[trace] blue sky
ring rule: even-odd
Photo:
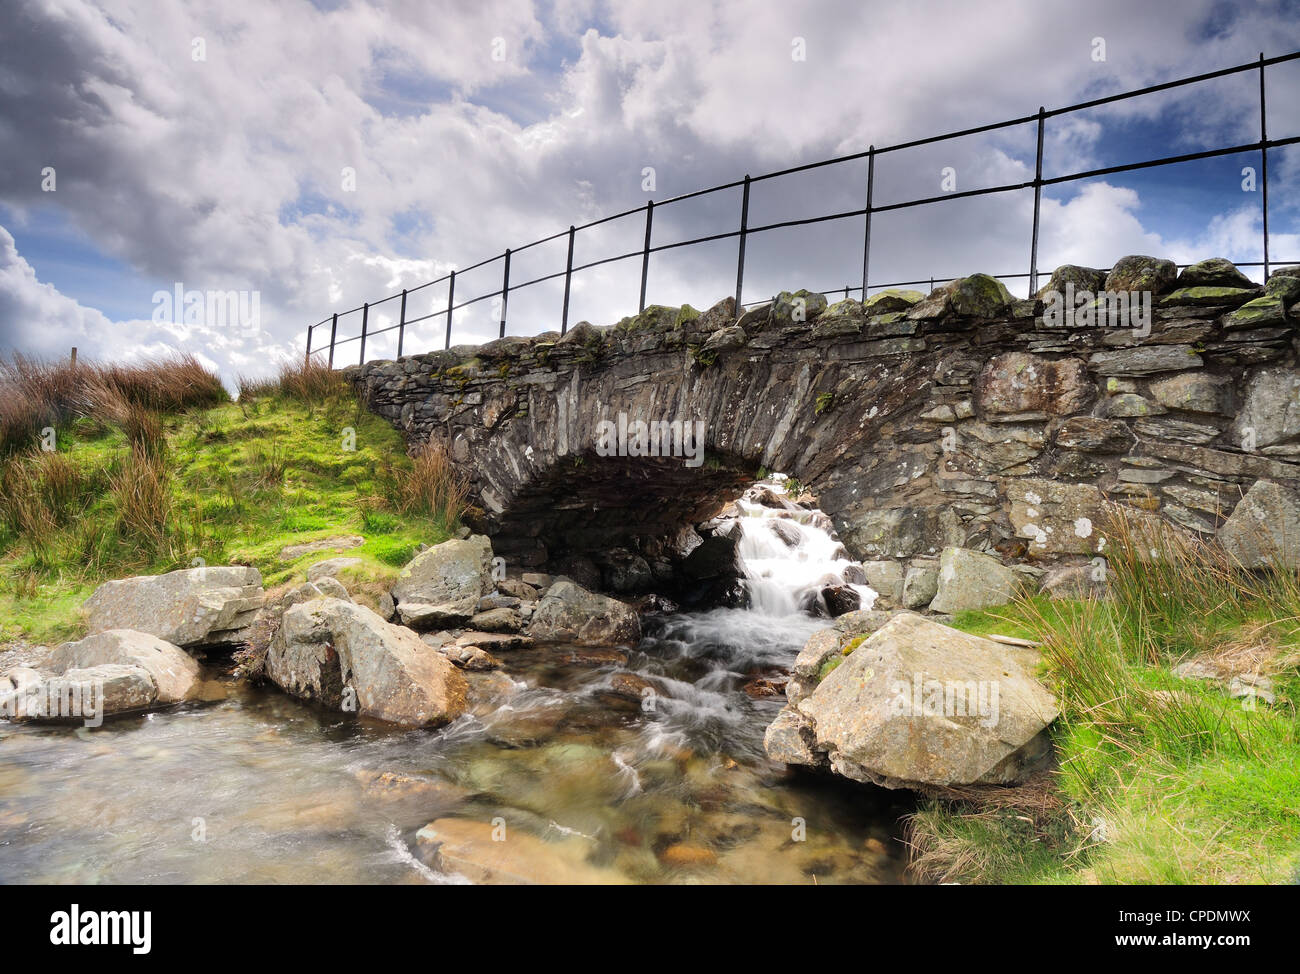
[[[279,358],[301,355],[306,324],[586,220],[740,177],[1018,115],[1300,49],[1300,3],[1280,2],[941,2],[722,3],[705,0],[424,3],[243,3],[21,0],[0,48],[0,347],[53,357],[75,344],[98,358],[136,358],[183,346],[231,376],[269,371]],[[1256,153],[1048,188],[1044,199],[1040,268],[1071,260],[1104,266],[1125,253],[1148,252],[1185,261],[1211,256],[1259,260],[1259,193],[1242,191],[1242,166],[1259,164]],[[1254,73],[1048,121],[1045,176],[1258,138],[1258,83]],[[1027,270],[1031,192],[876,216],[872,280]],[[942,169],[953,167],[960,189],[1030,178],[1034,126],[879,157],[876,201],[938,194]],[[862,228],[857,220],[751,238],[746,276],[748,299],[785,287],[828,288],[859,283]],[[865,162],[754,185],[751,224],[861,206]],[[734,240],[653,258],[649,300],[708,306],[735,286]],[[261,312],[255,328],[151,321],[154,293],[179,283],[196,290],[258,292]],[[638,259],[575,278],[572,316],[604,324],[636,310]],[[1300,154],[1291,148],[1270,154],[1272,257],[1300,259]],[[735,227],[738,191],[656,212],[656,242]],[[1269,136],[1300,136],[1300,61],[1269,70]],[[558,326],[560,283],[511,294],[511,332],[528,334]],[[578,261],[640,247],[644,227],[638,216],[579,237]],[[564,243],[518,255],[514,282],[563,268]],[[489,301],[458,313],[457,341],[481,340],[496,331]],[[497,287],[500,263],[458,281],[458,300]],[[407,348],[441,345],[442,325],[434,321],[408,338]],[[427,288],[409,314],[443,306],[446,290]],[[56,169],[57,191],[41,192],[44,168]],[[641,189],[645,166],[655,169],[655,190]]]

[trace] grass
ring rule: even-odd
[[[179,376],[148,378],[147,371],[78,366],[84,392],[77,393],[65,367],[47,367],[47,374],[23,359],[29,389],[44,375],[54,407],[40,415],[57,423],[56,451],[42,451],[38,442],[9,442],[0,464],[0,639],[53,644],[81,634],[80,605],[101,581],[129,575],[158,573],[200,564],[246,564],[259,568],[268,588],[303,579],[309,564],[339,553],[362,560],[349,579],[363,598],[376,595],[421,546],[446,540],[456,529],[466,496],[440,449],[430,449],[410,460],[399,432],[362,408],[338,375],[322,368],[287,367],[278,379],[240,383],[240,399],[212,395],[213,375],[200,382],[186,361]],[[341,535],[361,535],[366,543],[341,553],[317,552],[282,561],[279,554],[286,546]],[[20,386],[0,386],[0,416],[21,411],[6,404]],[[206,390],[188,401],[179,388]]]
[[[1055,603],[1038,596],[998,609],[958,614],[956,627],[978,634],[1000,633],[1042,641],[1045,679],[1058,695],[1062,713],[1054,732],[1059,766],[1023,789],[974,789],[926,802],[908,823],[915,875],[920,879],[970,883],[1273,883],[1294,881],[1300,868],[1300,733],[1296,709],[1300,694],[1300,597],[1295,570],[1245,571],[1221,549],[1166,528],[1141,528],[1119,515],[1110,533],[1109,599]],[[1266,675],[1274,682],[1275,705],[1232,699],[1224,689],[1230,674]],[[1222,676],[1220,681],[1181,679],[1173,674],[1178,663],[1192,659]]]

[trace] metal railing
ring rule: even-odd
[[[736,180],[644,205],[567,229],[451,272],[439,278],[331,316],[308,328],[306,358],[328,351],[328,366],[333,367],[337,347],[359,341],[359,362],[364,363],[367,340],[397,330],[397,357],[402,356],[406,327],[445,315],[445,347],[451,348],[454,312],[488,299],[500,298],[499,336],[505,337],[510,293],[564,277],[560,332],[567,333],[572,277],[576,273],[640,256],[641,262],[639,311],[644,311],[651,255],[694,245],[738,238],[735,305],[742,309],[747,237],[781,229],[859,218],[864,220],[861,284],[834,288],[822,293],[862,293],[865,299],[871,288],[901,287],[950,280],[944,277],[882,283],[870,282],[872,215],[949,201],[1033,189],[1034,202],[1028,273],[994,274],[1001,280],[1028,279],[1031,296],[1037,289],[1040,211],[1043,188],[1074,181],[1255,151],[1260,153],[1263,262],[1238,262],[1241,267],[1263,267],[1267,279],[1271,263],[1268,246],[1268,150],[1300,143],[1300,136],[1269,140],[1267,135],[1266,68],[1300,58],[1299,51],[1267,59],[1262,52],[1257,61],[1054,109],[1041,108],[1034,114],[884,147],[870,146],[867,150]],[[1260,138],[1253,142],[1043,178],[1044,133],[1047,119],[1249,71],[1259,72]],[[874,202],[876,159],[887,154],[1031,123],[1038,125],[1034,180],[937,195],[880,205]],[[758,225],[749,226],[750,190],[755,183],[864,159],[868,160],[864,207],[817,216]],[[655,213],[665,207],[736,188],[743,189],[738,229],[657,245],[651,243]],[[574,266],[574,247],[577,233],[638,214],[644,214],[644,243],[642,248]],[[530,249],[567,238],[567,257],[564,270],[511,284],[511,259]],[[456,277],[501,261],[503,269],[501,287],[456,304]],[[411,294],[444,283],[448,283],[446,309],[407,319],[407,303]],[[370,312],[376,307],[401,299],[397,324],[373,331],[369,329]],[[361,312],[361,333],[347,338],[338,338],[339,317]],[[311,348],[314,331],[329,324],[329,344]]]

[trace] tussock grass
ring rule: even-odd
[[[196,407],[210,407],[229,399],[220,379],[190,355],[185,354],[128,365],[97,365],[93,363],[52,363],[17,353],[0,360],[0,453],[7,454],[34,447],[42,440],[42,431],[48,428],[61,431],[77,418],[107,418],[115,423],[125,411],[177,412]]]
[[[416,452],[409,470],[395,470],[389,466],[384,472],[388,499],[399,514],[427,517],[447,527],[455,524],[464,512],[469,492],[468,483],[454,470],[444,444],[431,440]]]
[[[0,457],[0,640],[20,637],[37,642],[61,641],[79,634],[78,606],[100,581],[125,575],[159,573],[195,564],[248,564],[259,568],[269,588],[303,580],[306,566],[331,554],[327,552],[282,561],[279,553],[290,544],[342,535],[363,535],[367,543],[347,553],[363,560],[362,570],[348,585],[360,601],[374,604],[400,568],[424,545],[437,544],[455,532],[465,492],[437,447],[410,459],[400,434],[382,419],[366,411],[340,376],[292,367],[254,393],[246,384],[240,401],[174,408],[176,404],[213,398],[194,377],[152,383],[130,371],[84,368],[88,373],[66,388],[80,391],[97,406],[86,416],[84,404],[65,411],[55,453],[25,446]],[[49,380],[56,393],[66,369],[34,369],[32,383]]]
[[[1062,705],[1055,733],[1059,764],[1048,780],[1051,802],[1042,803],[1039,789],[978,789],[928,802],[908,821],[913,871],[921,879],[968,882],[1067,882],[1194,883],[1291,881],[1300,862],[1300,728],[1295,707],[1300,696],[1300,588],[1294,568],[1246,571],[1223,548],[1147,518],[1139,520],[1116,508],[1108,528],[1109,598],[1071,602],[1025,599],[1003,609],[960,615],[955,624],[970,631],[1023,634],[1043,642],[1044,676]],[[1276,705],[1233,699],[1225,691],[1229,674],[1264,672],[1275,679]],[[1225,682],[1179,679],[1172,669],[1186,658],[1216,662]],[[1014,807],[1027,801],[1036,811]]]
[[[287,361],[281,365],[278,375],[267,378],[252,379],[241,376],[238,380],[238,397],[241,402],[272,397],[280,397],[315,405],[345,399],[353,394],[342,374],[316,359]]]

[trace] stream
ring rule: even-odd
[[[774,510],[741,502],[741,552],[750,607],[645,617],[645,635],[637,648],[535,647],[501,653],[502,671],[470,675],[492,699],[440,731],[411,731],[325,712],[278,693],[215,676],[205,684],[204,701],[109,721],[97,729],[0,723],[0,882],[52,883],[450,883],[529,880],[654,883],[893,883],[903,881],[904,851],[898,819],[910,810],[909,797],[832,778],[788,772],[763,754],[762,734],[784,702],[780,679],[809,635],[831,621],[802,611],[825,581],[850,564],[826,529],[783,517],[799,534],[793,547],[769,528]],[[489,875],[480,866],[504,850],[511,861]],[[450,860],[430,854],[440,840],[453,852]],[[873,592],[856,585],[867,607]]]

